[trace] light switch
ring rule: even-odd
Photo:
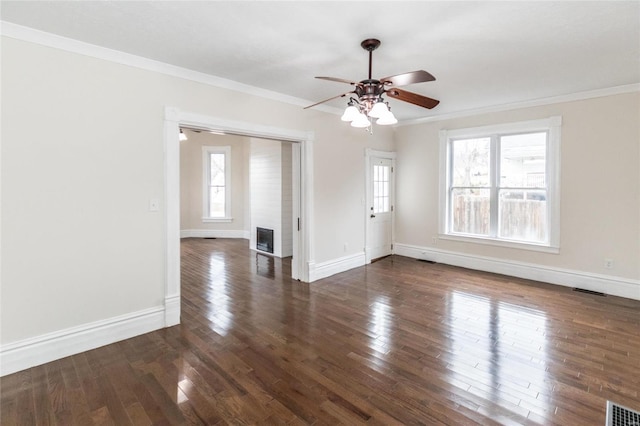
[[[157,198],[153,198],[149,200],[149,211],[154,212],[158,212],[159,210],[159,201]]]

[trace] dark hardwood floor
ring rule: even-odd
[[[182,424],[297,424],[301,425],[370,424],[482,425],[514,424],[604,425],[607,399],[640,410],[640,301],[578,293],[571,289],[394,256],[308,285],[290,279],[290,262],[250,252],[246,240],[188,239],[182,241],[182,324],[63,359],[5,377],[1,381],[1,425]]]

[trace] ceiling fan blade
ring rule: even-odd
[[[345,83],[353,85],[357,85],[361,83],[359,83],[344,79],[332,77],[317,76],[314,78],[319,79],[321,79],[330,81],[339,82]]]
[[[440,101],[435,99],[430,98],[414,93],[395,88],[392,88],[385,91],[385,92],[389,97],[393,98],[414,104],[426,108],[431,109],[438,105]]]
[[[303,109],[307,109],[332,100],[335,99],[346,96],[347,95],[352,93],[356,93],[354,91],[350,91],[327,99],[321,101],[308,106],[303,108]]]
[[[381,83],[387,84],[395,86],[403,86],[411,84],[432,81],[436,78],[429,73],[423,70],[419,70],[398,75],[382,78]]]

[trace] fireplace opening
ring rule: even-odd
[[[270,253],[274,253],[274,246],[273,242],[274,242],[273,230],[264,228],[257,227],[257,233],[256,248],[259,250]]]

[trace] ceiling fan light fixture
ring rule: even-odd
[[[355,120],[361,112],[355,106],[351,105],[349,105],[345,110],[345,111],[341,118],[342,121],[351,122]]]
[[[388,110],[387,113],[380,117],[376,122],[376,124],[381,125],[392,125],[398,123],[398,120],[397,120],[392,112]]]
[[[409,103],[428,109],[436,108],[440,101],[415,93],[406,91],[398,88],[400,86],[405,86],[417,83],[435,81],[435,77],[426,71],[419,70],[376,79],[372,78],[372,67],[373,51],[377,49],[381,43],[378,39],[371,38],[363,41],[360,46],[369,53],[368,77],[358,82],[341,78],[320,76],[314,78],[325,80],[350,84],[351,90],[305,107],[305,109],[314,107],[320,104],[353,94],[354,96],[349,99],[348,106],[341,117],[342,121],[351,122],[351,127],[368,128],[372,134],[372,127],[370,119],[377,119],[376,123],[380,125],[392,125],[399,122],[390,111],[388,104],[384,99],[383,93],[390,98]]]
[[[374,118],[380,118],[384,116],[385,114],[389,113],[389,111],[386,105],[383,101],[382,99],[379,99],[373,106],[370,111],[369,110],[368,116]]]
[[[359,113],[357,117],[351,122],[351,126],[353,127],[360,128],[365,128],[371,126],[371,123],[367,117],[364,113]]]

